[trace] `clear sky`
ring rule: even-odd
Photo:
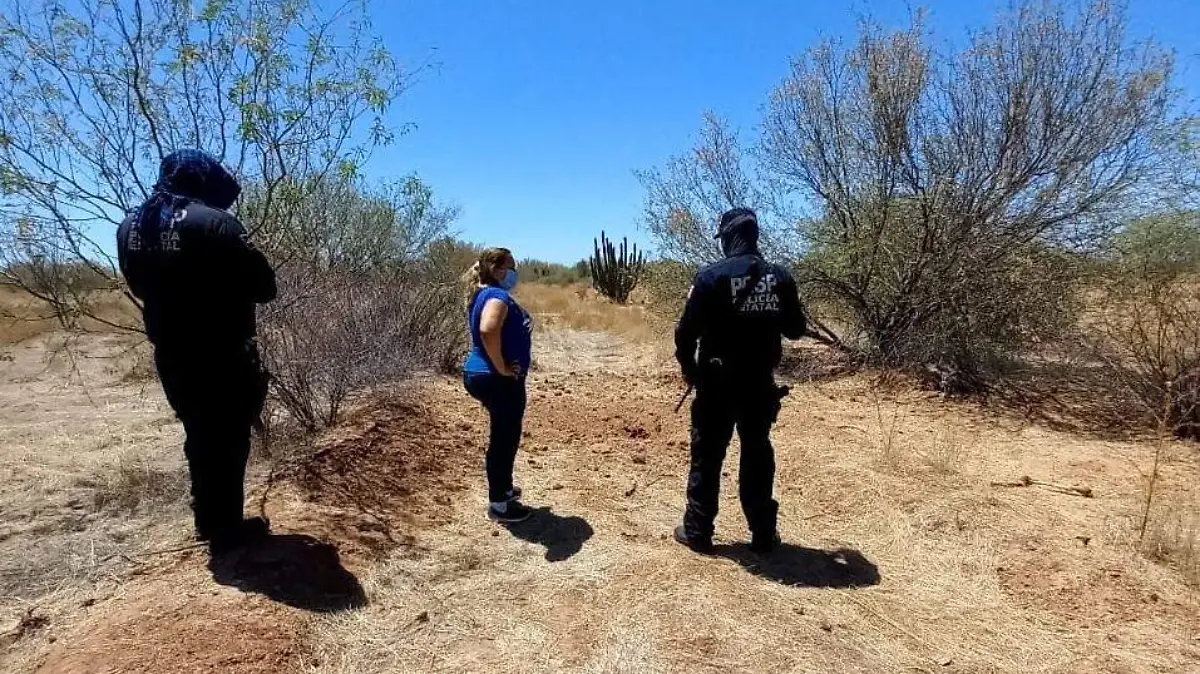
[[[411,65],[429,60],[434,63],[393,106],[392,123],[413,125],[409,133],[376,155],[366,170],[374,178],[417,172],[442,198],[463,208],[456,228],[465,240],[511,247],[517,255],[570,263],[591,253],[591,239],[602,229],[646,243],[639,221],[643,193],[632,171],[653,166],[689,147],[706,109],[718,113],[752,138],[766,95],[786,73],[791,58],[827,35],[852,40],[859,17],[869,16],[888,25],[902,25],[913,6],[925,6],[937,40],[961,41],[969,29],[984,26],[1006,2],[955,0],[903,1],[663,0],[379,0],[374,4],[375,26],[398,57]],[[1178,82],[1193,105],[1200,94],[1200,0],[1131,0],[1131,35],[1153,38],[1178,52]]]

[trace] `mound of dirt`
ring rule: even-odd
[[[478,429],[462,419],[465,405],[441,404],[442,396],[421,402],[385,395],[359,408],[323,442],[318,451],[293,468],[290,477],[307,502],[333,511],[351,515],[346,537],[375,549],[400,543],[392,534],[399,524],[439,522],[439,505],[448,502],[451,494],[463,490],[463,481],[482,456],[478,449],[485,440]]]
[[[97,611],[73,636],[57,641],[64,647],[53,649],[37,672],[41,674],[158,674],[165,671],[174,674],[261,674],[302,671],[308,657],[299,638],[303,628],[299,615],[262,599],[233,592],[206,589],[193,582],[181,585],[178,578],[162,578],[129,589],[131,600],[115,602]]]

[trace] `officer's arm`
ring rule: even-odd
[[[779,287],[782,335],[790,340],[799,340],[807,334],[807,323],[804,310],[799,298],[797,285],[791,275],[785,273]]]
[[[131,293],[139,299],[144,299],[143,294],[144,290],[136,273],[132,273],[129,262],[130,244],[129,239],[133,225],[131,218],[126,218],[119,226],[117,234],[117,242],[118,262],[120,273],[125,280]]]
[[[708,287],[698,275],[693,281],[684,310],[675,330],[676,358],[680,365],[683,376],[689,383],[693,383],[698,373],[696,352],[709,291]]]
[[[275,273],[264,254],[251,243],[243,226],[234,217],[230,216],[221,220],[217,230],[219,248],[237,287],[247,293],[255,303],[266,303],[275,299],[277,292]]]

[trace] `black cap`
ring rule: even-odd
[[[751,223],[757,232],[757,216],[753,210],[746,208],[735,208],[725,212],[721,217],[719,226],[714,239],[719,238],[726,234],[740,229]]]

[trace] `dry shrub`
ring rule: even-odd
[[[827,40],[792,61],[791,72],[765,103],[761,140],[749,152],[740,151],[737,134],[710,120],[693,150],[669,161],[665,169],[641,175],[647,190],[646,225],[660,247],[674,258],[694,262],[712,258],[711,224],[722,207],[756,206],[764,227],[764,250],[796,255],[799,282],[852,320],[842,341],[886,365],[931,370],[928,382],[949,392],[981,391],[1015,356],[1072,326],[1074,254],[1098,243],[1112,230],[1110,213],[1133,202],[1159,160],[1153,143],[1168,123],[1173,55],[1153,43],[1129,40],[1124,7],[1100,0],[1068,4],[1021,0],[957,49],[931,35],[918,12],[909,27],[895,31],[864,21],[853,44]]]
[[[1194,213],[1166,214],[1133,223],[1115,242],[1115,260],[1106,266],[1096,297],[1098,308],[1085,327],[1090,348],[1118,384],[1136,398],[1145,412],[1143,421],[1180,437],[1200,439],[1200,244],[1200,220]]]
[[[447,238],[448,226],[458,212],[435,202],[431,188],[415,177],[376,187],[355,179],[317,176],[287,183],[278,197],[288,199],[294,218],[266,222],[263,246],[277,265],[278,298],[260,312],[260,335],[264,359],[273,377],[271,388],[274,398],[306,432],[335,423],[349,395],[380,384],[405,379],[417,370],[454,368],[466,347],[460,276],[471,263],[473,248]],[[241,212],[252,218],[272,204],[268,187],[251,186]]]
[[[185,470],[180,466],[166,468],[155,464],[142,454],[128,451],[118,456],[116,463],[105,467],[94,476],[80,480],[79,485],[93,490],[93,502],[97,510],[108,510],[120,513],[132,513],[141,507],[178,501],[187,494],[187,479]]]
[[[280,297],[264,311],[260,334],[264,358],[273,378],[271,388],[276,400],[303,429],[311,431],[336,422],[350,394],[378,385],[411,377],[414,371],[436,369],[443,371],[454,369],[465,350],[465,320],[458,286],[453,283],[432,283],[417,274],[355,276],[293,271],[280,277]]]
[[[682,313],[694,277],[699,267],[671,260],[662,260],[648,263],[639,287],[657,329],[666,332]]]
[[[1093,338],[1094,349],[1120,385],[1134,395],[1144,409],[1143,425],[1163,425],[1179,437],[1200,439],[1200,303],[1195,296],[1194,281],[1176,282],[1151,288],[1133,284],[1125,285],[1106,302],[1098,336]]]

